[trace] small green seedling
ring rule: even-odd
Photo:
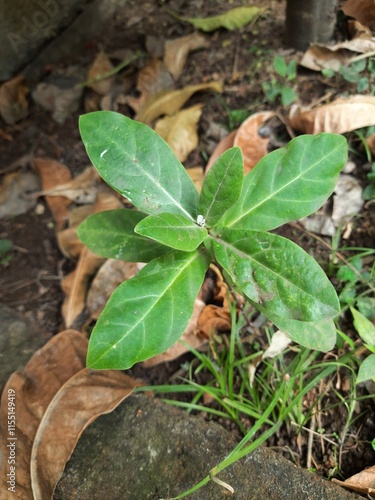
[[[375,163],[374,161],[371,165],[371,170],[367,175],[367,177],[370,182],[364,189],[363,191],[363,195],[362,195],[364,200],[374,200],[375,198]]]
[[[228,149],[215,163],[206,175],[200,195],[186,171],[167,144],[151,128],[117,113],[101,111],[83,115],[80,120],[80,130],[88,155],[102,177],[110,186],[128,199],[138,210],[123,209],[107,211],[90,216],[78,228],[78,236],[92,250],[101,256],[148,263],[137,275],[121,284],[113,293],[97,322],[90,339],[87,362],[88,367],[98,369],[126,369],[138,362],[162,353],[177,341],[184,331],[193,312],[194,304],[211,261],[215,261],[221,268],[227,281],[253,305],[296,342],[323,351],[331,349],[337,340],[333,318],[339,314],[340,308],[336,292],[323,271],[313,258],[290,240],[269,232],[287,222],[309,215],[320,207],[333,191],[339,172],[345,164],[347,156],[346,140],[342,136],[324,133],[316,136],[305,135],[292,140],[288,146],[269,153],[244,177],[242,153],[238,147]]]
[[[296,79],[297,73],[297,64],[294,59],[287,64],[284,58],[280,56],[276,56],[274,60],[274,69],[277,74],[277,77],[273,77],[270,82],[265,82],[262,84],[262,88],[266,96],[268,101],[272,103],[276,101],[279,97],[283,106],[288,106],[296,100],[297,94],[289,83]]]
[[[6,239],[0,239],[0,265],[5,265],[9,263],[11,261],[13,257],[13,252],[12,254],[13,248],[13,244],[10,240]]]
[[[362,59],[357,60],[346,66],[341,64],[337,72],[332,69],[322,69],[322,75],[329,79],[337,75],[339,75],[348,83],[356,84],[356,91],[359,93],[366,92],[375,93],[375,86],[372,82],[375,75],[375,58],[368,58],[368,60]]]
[[[373,323],[356,309],[352,307],[350,307],[353,317],[353,323],[356,330],[363,341],[364,345],[371,354],[361,363],[357,377],[357,383],[363,382],[371,379],[375,381],[375,327]]]

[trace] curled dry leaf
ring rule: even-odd
[[[341,6],[341,10],[348,16],[352,17],[357,20],[362,24],[371,28],[375,28],[375,4],[373,0],[348,0]]]
[[[113,291],[124,281],[134,276],[138,270],[137,263],[129,262],[113,259],[108,259],[100,268],[92,282],[87,298],[87,306],[92,319],[98,319],[99,316]]]
[[[127,100],[128,104],[138,113],[148,100],[154,95],[164,91],[174,89],[175,85],[172,77],[163,61],[159,59],[153,58],[140,70],[138,74],[136,88],[140,94],[138,98],[130,96]]]
[[[3,84],[0,88],[0,113],[4,121],[8,124],[13,124],[27,116],[28,112],[28,102],[26,98],[28,93],[28,89],[25,83],[25,80],[23,76],[18,76],[13,79]]]
[[[83,244],[76,234],[76,230],[79,224],[85,220],[88,216],[94,213],[95,209],[95,205],[86,205],[82,206],[76,207],[69,212],[69,227],[58,232],[56,236],[58,245],[61,252],[66,257],[74,260],[78,259],[80,253],[83,247]]]
[[[76,269],[62,280],[61,285],[66,296],[62,306],[62,312],[65,324],[70,326],[79,314],[84,310],[86,302],[86,298],[88,287],[92,277],[97,271],[105,259],[96,255],[87,248],[83,246],[79,257]],[[99,212],[119,208],[122,206],[121,202],[114,196],[113,192],[105,190],[99,193],[94,212]]]
[[[60,185],[65,184],[71,180],[71,174],[69,169],[64,165],[50,158],[33,158],[33,166],[40,176],[43,190],[47,191],[56,189]],[[59,231],[64,227],[68,217],[68,208],[71,203],[72,202],[63,196],[46,196],[46,200],[54,218],[56,230]]]
[[[91,279],[104,261],[104,259],[96,255],[87,248],[85,246],[81,251],[76,268],[73,272],[67,275],[61,282],[61,286],[66,296],[62,306],[62,313],[65,324],[70,326],[85,307],[87,290]]]
[[[353,57],[348,51],[364,54],[367,53],[372,54],[375,50],[375,38],[368,39],[359,37],[352,40],[339,43],[335,45],[312,45],[304,54],[299,64],[312,70],[319,71],[323,69],[331,69],[335,71],[339,70],[341,65],[348,64]]]
[[[90,215],[99,211],[109,210],[122,207],[121,203],[115,195],[113,191],[105,185],[101,185],[98,189],[97,194],[97,201],[95,205],[85,205],[76,207],[69,211],[68,227],[62,230],[57,233],[57,240],[60,250],[67,258],[78,259],[80,253],[84,245],[78,237],[76,233],[76,230],[79,224],[85,220]]]
[[[66,463],[70,457],[82,432],[99,416],[111,412],[126,398],[131,394],[133,389],[141,384],[130,377],[119,371],[93,371],[85,368],[71,377],[63,386],[55,396],[48,407],[39,426],[33,445],[31,459],[31,482],[35,500],[51,499],[54,489],[64,470]]]
[[[197,130],[197,125],[201,116],[203,105],[199,104],[183,110],[170,117],[165,117],[157,121],[154,128],[157,133],[167,142],[179,160],[181,162],[185,161],[190,153],[197,147],[199,140]]]
[[[96,57],[88,73],[88,86],[96,92],[101,95],[105,95],[109,93],[113,84],[114,80],[114,76],[105,77],[106,74],[112,70],[113,70],[113,66],[107,55],[104,51],[100,51]]]
[[[189,53],[196,50],[209,47],[209,42],[205,37],[197,32],[193,32],[192,34],[172,40],[166,40],[164,48],[164,62],[168,70],[176,81],[181,76]]]
[[[7,402],[8,394],[15,394],[16,402],[16,417],[15,430],[17,461],[16,488],[16,495],[8,491],[6,483],[6,472],[1,470],[0,479],[0,489],[3,493],[2,498],[7,499],[16,498],[24,500],[33,499],[30,476],[30,465],[32,445],[39,425],[43,415],[54,396],[60,389],[73,375],[81,370],[85,365],[88,341],[81,333],[73,330],[66,330],[53,337],[40,349],[35,353],[22,371],[13,373],[8,380],[3,392],[0,416],[1,435],[5,435],[4,427],[7,420],[6,416],[8,409]],[[2,440],[1,456],[0,463],[3,470],[7,462],[4,458],[9,456],[5,440]]]
[[[221,140],[214,150],[210,157],[206,167],[206,172],[210,169],[216,160],[217,159],[228,149],[232,147],[233,147],[234,143],[235,136],[237,132],[237,130],[235,130]]]
[[[355,491],[375,498],[375,466],[371,466],[356,474],[344,481],[337,480],[336,478],[331,479],[333,482],[353,491]]]
[[[38,176],[32,172],[28,172],[18,171],[20,172],[9,173],[2,178],[0,185],[0,219],[13,217],[24,213],[28,211],[36,205],[37,201],[36,197],[31,196],[33,192],[37,192],[40,188]]]
[[[367,136],[366,142],[368,146],[369,147],[372,154],[375,155],[375,133],[373,134],[371,134],[368,138]]]
[[[233,146],[239,146],[242,150],[244,161],[244,170],[245,174],[252,170],[262,157],[268,153],[268,147],[270,139],[269,135],[261,135],[259,131],[269,119],[276,115],[275,113],[266,111],[253,114],[242,123],[238,130],[233,131],[218,144],[211,156],[206,167],[206,172],[209,170],[219,156],[225,151]]]
[[[312,109],[302,110],[292,107],[289,118],[290,124],[294,129],[304,133],[313,134],[317,134],[321,132],[328,132],[340,134],[355,130],[359,128],[370,126],[375,124],[375,96],[363,95],[357,95],[347,98],[341,98],[329,103]]]
[[[194,93],[202,91],[222,92],[222,85],[218,82],[210,82],[212,83],[207,83],[184,87],[183,89],[162,92],[151,96],[144,104],[141,108],[136,118],[139,121],[149,125],[153,123],[155,119],[163,115],[171,116],[172,115],[182,108],[182,107]]]
[[[198,319],[198,329],[201,335],[208,339],[212,338],[212,335],[218,333],[226,332],[230,331],[231,327],[231,318],[229,309],[211,304],[208,304],[203,310],[200,315]]]
[[[233,145],[241,147],[244,160],[244,170],[245,174],[252,170],[259,161],[268,153],[269,135],[263,136],[259,134],[259,129],[264,126],[265,122],[275,115],[273,112],[260,112],[252,115],[243,122],[237,131],[235,136]]]
[[[92,166],[88,166],[82,173],[72,180],[66,183],[57,185],[51,189],[45,190],[37,194],[40,196],[42,195],[55,196],[63,196],[76,203],[77,204],[85,204],[94,203],[97,195],[97,185],[101,179],[96,169]]]

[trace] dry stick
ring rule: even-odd
[[[298,427],[310,433],[322,438],[323,439],[331,444],[335,446],[339,446],[339,444],[338,443],[333,441],[320,433],[315,431],[315,430],[307,428],[307,427],[299,425],[298,423],[291,421],[291,424],[296,427]]]
[[[132,62],[146,55],[145,53],[141,52],[137,52],[128,59],[122,62],[110,70],[100,74],[93,78],[77,84],[76,83],[75,88],[79,88],[87,86],[110,77],[116,74]]]
[[[307,446],[307,461],[306,463],[307,469],[311,469],[312,459],[312,448],[314,436],[314,434],[316,426],[316,419],[315,414],[313,414],[311,419]]]

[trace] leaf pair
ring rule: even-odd
[[[303,336],[309,328],[320,337],[328,333],[332,344],[332,319],[339,311],[339,303],[334,289],[318,264],[298,246],[282,237],[265,232],[284,223],[307,215],[318,209],[334,189],[338,174],[346,159],[345,138],[328,134],[300,137],[291,141],[289,145],[264,157],[252,171],[244,177],[241,149],[233,148],[225,152],[215,163],[205,178],[200,196],[183,167],[163,140],[148,127],[112,112],[98,112],[81,117],[80,125],[82,137],[91,160],[107,183],[130,200],[141,212],[125,210],[106,212],[92,216],[81,225],[78,233],[83,242],[92,250],[106,257],[115,257],[130,261],[151,261],[137,276],[124,283],[114,292],[94,329],[89,346],[88,365],[93,368],[128,368],[137,362],[163,352],[181,336],[191,316],[195,300],[211,259],[215,259],[223,269],[229,281],[259,309],[265,311],[279,328],[290,332],[293,338],[303,343]]]

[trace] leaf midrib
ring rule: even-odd
[[[139,320],[127,331],[126,335],[123,335],[116,343],[112,344],[110,348],[103,352],[101,356],[95,360],[95,364],[96,364],[109,353],[112,349],[116,349],[118,344],[121,342],[134,331],[150,312],[150,311],[156,307],[156,305],[172,286],[175,282],[185,270],[194,260],[200,256],[199,252],[194,252],[191,258],[186,263],[183,267],[179,268],[179,271],[176,275],[172,281],[170,281],[168,287],[160,294],[155,295],[156,300],[152,304]],[[142,296],[142,298],[154,296],[150,294]],[[108,313],[111,311],[109,309]]]
[[[323,157],[320,157],[318,161],[311,165],[308,169],[303,171],[296,177],[295,177],[289,182],[280,187],[278,190],[273,191],[270,195],[263,199],[257,204],[253,206],[246,212],[241,212],[240,216],[230,222],[226,227],[230,227],[246,216],[247,216],[257,209],[260,206],[267,202],[281,191],[287,188],[302,177],[317,165],[322,162],[337,150],[338,146],[334,149],[329,151],[329,153]],[[305,145],[303,155],[306,150],[309,145]],[[240,203],[239,199],[236,203]],[[282,160],[285,156],[283,154]],[[246,197],[248,194],[247,190]],[[243,204],[240,206],[243,207]]]
[[[306,292],[305,290],[291,281],[287,278],[260,262],[251,255],[243,252],[233,245],[235,243],[230,243],[220,238],[212,238],[218,242],[226,248],[229,248],[232,252],[237,254],[241,258],[248,259],[253,261],[257,263],[258,265],[271,272],[276,276],[289,283],[295,288],[302,291],[306,295],[307,295],[322,304],[326,306],[328,305],[320,301],[316,296]],[[335,315],[339,313],[329,305],[330,309],[335,312]],[[236,242],[241,241],[240,239]]]

